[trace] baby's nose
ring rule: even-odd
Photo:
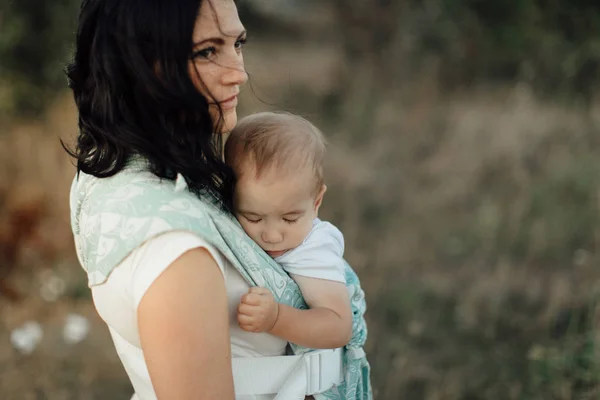
[[[272,244],[276,244],[281,242],[283,237],[278,231],[264,231],[262,235],[262,239],[265,243]]]

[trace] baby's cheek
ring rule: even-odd
[[[304,223],[300,226],[298,227],[294,240],[296,242],[294,247],[296,247],[300,245],[308,235],[310,232],[312,228],[312,221],[309,221],[309,223]]]
[[[238,220],[240,223],[242,227],[248,236],[255,241],[256,241],[255,233],[253,231],[253,227],[249,224],[244,222],[243,218],[238,218]]]

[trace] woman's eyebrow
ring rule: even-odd
[[[218,45],[223,45],[225,44],[225,40],[222,35],[217,37],[215,37],[207,38],[193,44],[195,46],[193,47],[199,46],[205,43],[210,42],[214,43]],[[242,37],[246,35],[247,32],[248,31],[244,30],[237,36],[237,40],[241,39]],[[230,36],[226,35],[229,37],[233,37],[233,35]]]

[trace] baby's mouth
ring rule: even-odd
[[[287,252],[287,250],[281,250],[277,251],[266,251],[267,254],[273,258],[279,257],[280,256]]]

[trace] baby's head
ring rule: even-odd
[[[241,120],[231,132],[225,147],[225,162],[234,169],[237,180],[233,201],[235,215],[249,236],[273,257],[277,257],[301,244],[312,228],[313,221],[317,216],[326,188],[323,178],[323,165],[326,143],[322,133],[313,125],[302,117],[286,113],[263,112],[249,116]]]

